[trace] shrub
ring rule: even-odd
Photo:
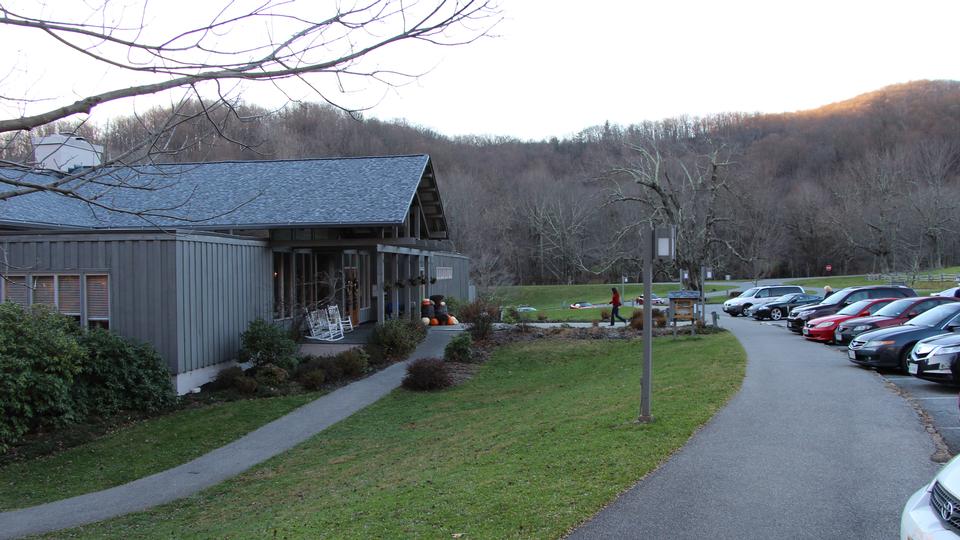
[[[458,316],[459,321],[474,324],[481,318],[481,314],[486,314],[491,322],[498,321],[500,314],[500,310],[499,305],[489,299],[484,297],[480,297],[474,301],[463,305],[459,307],[460,313]]]
[[[485,340],[489,337],[493,330],[494,319],[486,313],[481,313],[479,317],[472,323],[468,329],[468,331],[474,340],[477,341]]]
[[[278,366],[271,364],[266,364],[256,368],[255,379],[259,386],[274,387],[280,386],[288,380],[288,372],[284,369]]]
[[[234,388],[244,394],[255,394],[259,386],[256,380],[252,377],[245,375],[240,377],[235,378],[233,382]]]
[[[544,313],[538,313],[537,316],[537,320],[542,322],[548,320],[548,316]]]
[[[374,330],[370,341],[383,349],[384,354],[387,358],[394,359],[404,358],[414,351],[417,345],[426,337],[427,331],[421,322],[402,319],[393,319],[377,325]]]
[[[28,311],[13,303],[2,303],[0,307],[0,397],[0,451],[21,438],[26,432],[39,426],[63,424],[77,419],[70,388],[83,363],[83,351],[76,339],[78,328],[73,321],[40,306]]]
[[[402,382],[402,386],[410,390],[421,391],[437,390],[450,386],[452,382],[446,365],[441,358],[423,358],[411,362],[407,367],[407,373]]]
[[[334,357],[334,362],[340,369],[344,376],[349,377],[357,377],[365,373],[368,367],[369,358],[366,352],[362,349],[358,348],[354,348],[340,353]]]
[[[214,381],[212,386],[216,389],[226,389],[234,387],[234,382],[236,378],[244,376],[244,372],[242,368],[238,366],[234,366],[220,371]]]
[[[321,369],[316,369],[309,372],[302,376],[299,380],[302,386],[308,390],[315,391],[322,388],[326,379],[325,372]]]
[[[601,320],[605,321],[610,320],[611,316],[611,311],[606,309],[601,309],[600,314],[600,316]]]
[[[462,333],[455,336],[446,346],[444,352],[444,360],[451,362],[469,362],[471,358],[471,353],[472,339],[470,334],[466,333]]]
[[[380,366],[389,362],[385,354],[383,347],[379,345],[371,343],[367,343],[364,347],[364,351],[367,353],[369,365],[374,366]]]
[[[161,357],[150,345],[133,342],[103,329],[91,329],[80,336],[78,341],[86,352],[86,358],[72,389],[72,393],[78,412],[84,415],[108,416],[122,410],[153,412],[165,409],[174,403],[175,399],[169,371]]]
[[[632,314],[629,320],[630,327],[638,330],[643,329],[643,309],[637,309]],[[665,310],[654,310],[652,314],[654,326],[662,328],[666,326],[668,322]]]
[[[309,373],[317,370],[321,370],[325,372],[325,381],[329,383],[333,383],[338,381],[344,377],[344,372],[342,367],[335,357],[315,356],[306,356],[301,361],[294,374],[295,379],[302,382],[303,378]]]
[[[631,315],[629,320],[629,324],[631,328],[639,330],[643,329],[643,309],[636,309]]]
[[[248,328],[241,336],[241,349],[240,356],[243,361],[251,361],[258,366],[270,364],[284,368],[295,368],[297,345],[283,329],[262,319],[257,319],[250,323]]]

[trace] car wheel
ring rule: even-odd
[[[913,344],[908,346],[901,352],[899,362],[899,369],[901,372],[908,373],[908,362],[911,350],[913,349]]]
[[[771,310],[770,317],[773,321],[778,321],[782,319],[782,310],[779,308],[775,308]]]
[[[752,305],[751,304],[747,304],[743,306],[742,307],[739,314],[742,316],[747,316],[745,315],[747,311]]]

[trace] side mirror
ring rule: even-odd
[[[920,314],[919,313],[915,311],[912,311],[906,314],[907,319],[908,318],[913,318]]]
[[[948,324],[945,330],[949,332],[956,332],[960,331],[960,323],[950,323],[952,324]]]

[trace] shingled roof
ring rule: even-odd
[[[403,223],[419,187],[427,199],[435,199],[434,208],[444,220],[429,155],[378,157],[170,164],[128,168],[103,168],[95,174],[102,182],[90,182],[81,189],[85,196],[98,195],[97,201],[108,207],[147,214],[142,216],[108,210],[74,199],[48,192],[19,196],[0,203],[0,224],[46,228],[125,229],[163,226],[202,229],[360,226],[395,225]],[[32,182],[48,182],[53,178],[45,173],[0,169],[0,175]],[[132,187],[122,188],[114,187],[119,182]]]

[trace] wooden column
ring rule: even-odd
[[[377,293],[377,323],[383,323],[385,320],[385,300],[384,287],[385,283],[384,260],[384,254],[377,250],[376,257],[376,271]]]
[[[394,293],[392,296],[393,300],[393,313],[395,318],[399,318],[400,296],[400,289],[396,287],[395,282],[400,281],[399,262],[399,254],[392,254],[393,262],[393,266],[392,279],[394,283],[393,289]]]

